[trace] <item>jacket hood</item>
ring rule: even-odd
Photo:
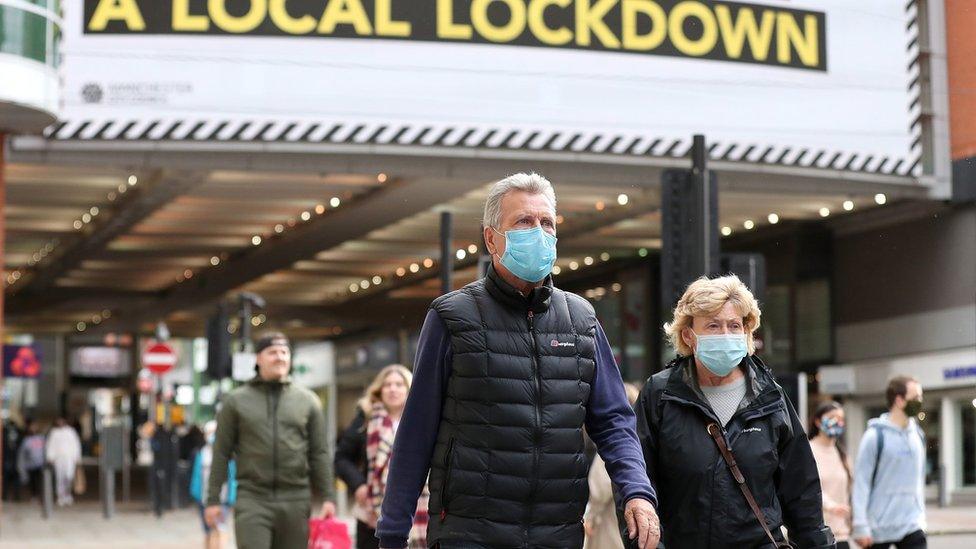
[[[878,427],[900,432],[905,430],[890,420],[890,414],[886,412],[877,418],[873,418],[868,421],[868,427]],[[918,427],[917,422],[915,418],[909,418],[907,429],[914,429]]]

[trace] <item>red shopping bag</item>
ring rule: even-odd
[[[330,518],[331,519],[323,519],[313,518],[309,520],[309,538],[308,549],[351,549],[352,545],[347,526],[344,522]]]

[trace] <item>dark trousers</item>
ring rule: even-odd
[[[375,530],[365,523],[357,520],[356,541],[357,539],[356,545],[357,549],[379,549],[378,539],[375,536]]]
[[[846,541],[840,541],[836,543],[836,549],[850,549],[850,544]]]
[[[28,471],[28,483],[32,496],[33,497],[39,499],[39,500],[43,498],[43,468],[31,470]]]
[[[925,534],[922,530],[918,530],[909,534],[899,541],[884,542],[871,545],[871,549],[888,549],[892,544],[898,549],[927,549],[927,539]]]
[[[308,523],[311,511],[311,502],[307,500],[284,501],[278,500],[265,501],[246,497],[237,499],[235,510],[235,533],[238,549],[307,549],[309,532]]]
[[[3,471],[3,499],[6,501],[20,501],[20,481],[19,474],[15,468],[11,468]],[[6,462],[3,467],[7,467]]]

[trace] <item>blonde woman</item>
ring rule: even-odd
[[[663,326],[678,355],[666,369],[650,378],[642,391],[636,408],[638,430],[650,478],[657,489],[663,541],[668,549],[695,548],[742,548],[787,546],[782,528],[786,527],[790,544],[802,548],[834,548],[833,536],[823,521],[820,483],[816,464],[799,418],[770,371],[755,354],[753,333],[759,328],[761,312],[754,296],[736,276],[710,278],[703,277],[690,284],[675,308],[672,321]]]
[[[402,415],[413,378],[412,373],[402,365],[394,364],[382,369],[365,391],[363,397],[359,400],[357,417],[340,439],[336,454],[336,470],[353,492],[355,500],[354,514],[357,519],[357,549],[370,549],[378,547],[375,529],[384,495],[395,436]],[[425,539],[427,519],[427,501],[426,490],[419,501],[410,538],[410,547],[426,547]]]

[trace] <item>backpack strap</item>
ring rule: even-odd
[[[876,456],[874,468],[872,475],[871,484],[872,490],[875,486],[882,454],[884,447],[884,439],[883,430],[879,427],[873,425],[876,435]]]

